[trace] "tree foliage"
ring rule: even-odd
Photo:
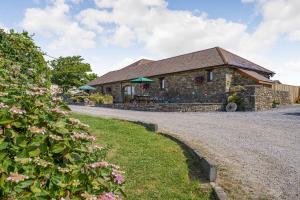
[[[84,63],[84,59],[80,56],[71,56],[67,57],[60,57],[57,59],[51,61],[50,64],[52,71],[52,77],[51,79],[53,84],[55,84],[63,88],[64,92],[73,87],[78,87],[84,85],[93,80],[97,77],[97,75],[93,73],[88,73],[92,71],[91,68],[90,64],[86,63]]]
[[[70,199],[74,200],[85,199],[91,200],[120,199],[121,188],[124,181],[118,166],[103,161],[107,150],[93,144],[95,138],[88,133],[88,126],[75,119],[69,117],[67,107],[50,87],[49,71],[40,50],[26,33],[20,34],[13,32],[7,33],[0,29],[0,199],[20,199],[24,200],[35,199],[54,199],[65,200]]]

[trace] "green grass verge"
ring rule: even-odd
[[[97,136],[97,142],[101,145],[109,146],[110,148],[107,160],[113,163],[120,165],[123,171],[125,171],[126,182],[125,186],[128,197],[125,199],[136,200],[146,200],[150,199],[169,200],[185,200],[214,199],[211,188],[206,184],[202,184],[192,170],[192,159],[180,145],[173,141],[159,134],[147,131],[143,126],[124,121],[87,116],[73,113],[73,117],[80,119],[83,122],[90,125],[90,130],[93,135]]]

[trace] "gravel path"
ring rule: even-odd
[[[266,196],[276,199],[290,199],[288,200],[300,199],[300,106],[292,106],[265,112],[249,112],[227,113],[223,112],[209,113],[178,113],[146,112],[119,110],[89,107],[71,106],[73,111],[87,114],[117,118],[132,120],[140,120],[148,122],[157,123],[160,130],[164,129],[173,132],[183,139],[191,143],[212,159],[216,161],[221,169],[221,178],[226,175],[242,184],[242,188],[251,194],[253,198],[258,198]]]

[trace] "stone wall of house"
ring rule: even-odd
[[[146,111],[158,112],[156,111],[163,112],[211,112],[222,111],[223,109],[223,104],[211,103],[156,103],[142,104],[122,103],[114,103],[116,104],[104,105],[97,105],[100,107],[129,110]]]
[[[272,109],[273,103],[274,101],[278,101],[281,105],[286,105],[291,104],[291,100],[290,95],[288,92],[284,91],[276,91],[271,88],[262,86],[263,85],[253,85],[251,86],[245,86],[246,90],[240,93],[240,95],[244,102],[244,106],[246,111],[259,111],[268,110]]]
[[[208,103],[219,103],[224,101],[225,87],[225,75],[229,68],[216,68],[212,69],[213,75],[213,80],[208,82],[207,77],[207,70],[197,70],[193,71],[176,73],[163,76],[153,77],[154,83],[150,85],[148,92],[150,96],[154,96],[158,98],[158,100],[162,102],[179,103],[191,103],[195,102]],[[165,79],[165,89],[161,90],[160,89],[159,81],[161,77]]]
[[[96,87],[98,91],[105,94],[112,95],[114,100],[114,102],[122,102],[122,95],[121,91],[122,87],[121,88],[121,83],[110,83],[112,84],[107,84],[100,86]]]
[[[242,85],[242,86],[247,85],[255,85],[256,83],[257,82],[253,79],[248,78],[250,77],[246,77],[242,75],[236,70],[231,70],[233,75],[232,82],[231,86],[235,86]]]
[[[221,103],[226,102],[228,89],[226,85],[227,80],[226,75],[232,75],[230,86],[243,85],[255,84],[255,81],[247,77],[242,76],[236,69],[228,67],[218,67],[211,69],[213,73],[213,81],[207,81],[207,75],[208,71],[206,69],[202,69],[184,72],[175,73],[152,77],[148,77],[155,81],[149,85],[149,88],[142,90],[139,84],[133,84],[135,94],[146,94],[154,98],[156,102],[167,103],[215,103]],[[100,91],[113,96],[115,102],[123,102],[123,97],[122,88],[132,85],[128,80],[127,82],[107,84],[98,87]],[[165,78],[165,89],[160,89],[160,79]],[[106,91],[110,88],[110,92]]]

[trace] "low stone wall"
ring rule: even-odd
[[[148,111],[159,112],[157,111],[164,112],[209,112],[222,111],[223,109],[223,104],[209,103],[161,103],[139,104],[127,103],[129,104],[123,103],[115,103],[117,104],[105,105],[98,105],[96,106],[102,107],[118,109],[131,110],[144,111]]]
[[[238,95],[243,99],[244,103],[244,107],[245,111],[261,111],[268,110],[272,109],[273,103],[275,101],[279,102],[281,106],[282,105],[286,105],[291,104],[291,99],[289,93],[290,92],[282,91],[278,91],[274,90],[271,88],[265,87],[261,85],[255,85],[251,86],[245,86],[246,90],[242,92]]]

